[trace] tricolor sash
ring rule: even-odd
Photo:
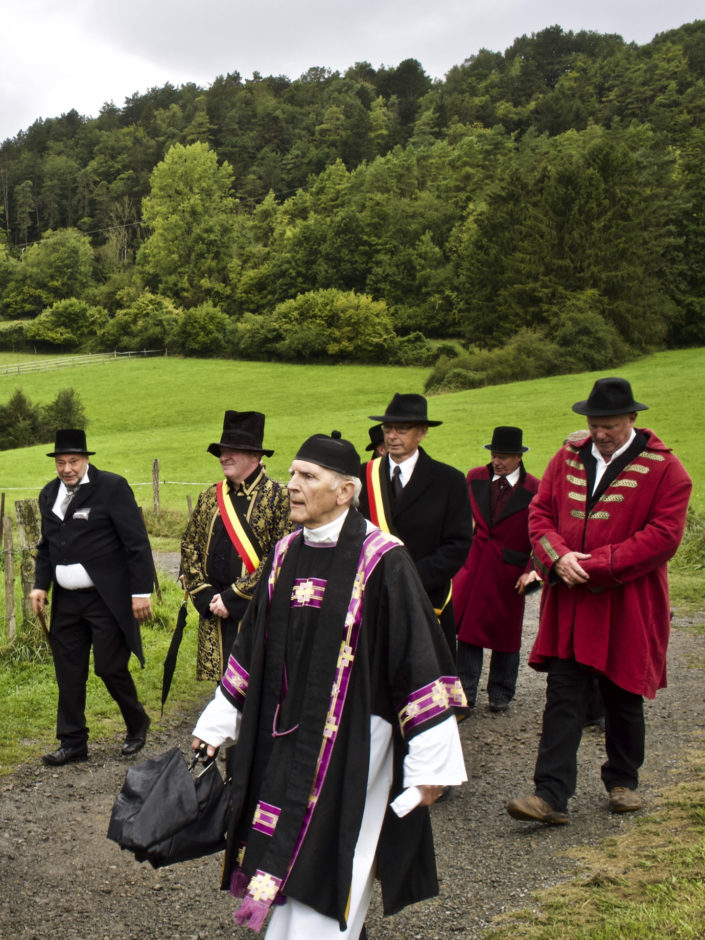
[[[384,532],[398,536],[392,522],[390,495],[390,488],[387,481],[383,480],[382,467],[383,458],[379,457],[368,462],[366,468],[366,484],[370,521]]]
[[[227,533],[245,567],[250,574],[256,570],[260,563],[261,549],[247,520],[238,510],[233,500],[229,498],[227,480],[217,483],[217,499],[221,518]]]

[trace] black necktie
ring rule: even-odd
[[[401,480],[401,473],[400,468],[398,465],[394,467],[392,478],[392,491],[395,502],[401,495],[403,488]]]

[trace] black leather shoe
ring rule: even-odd
[[[122,756],[131,756],[139,752],[144,746],[146,742],[147,733],[151,723],[149,718],[146,714],[144,721],[141,727],[136,733],[127,735],[121,750]]]
[[[62,766],[68,763],[73,762],[82,761],[87,759],[87,745],[83,744],[76,747],[61,746],[55,751],[45,755],[41,758],[44,764],[50,766]]]

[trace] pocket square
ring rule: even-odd
[[[90,512],[90,507],[76,510],[72,516],[73,519],[82,520],[88,520]]]

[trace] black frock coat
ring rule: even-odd
[[[391,518],[393,531],[404,543],[414,562],[424,588],[436,610],[443,606],[450,590],[451,580],[466,560],[472,541],[472,514],[465,476],[455,468],[432,458],[419,446],[419,456],[413,472],[398,501],[393,506]],[[452,611],[452,603],[448,603],[441,620],[445,635],[455,644],[455,623]],[[382,485],[392,489],[389,477],[389,455],[382,458],[381,474]],[[360,512],[369,519],[369,503],[366,490],[366,482],[363,476],[363,488],[360,501]]]
[[[132,491],[124,477],[88,465],[89,481],[78,488],[63,521],[52,511],[60,484],[58,477],[46,485],[39,494],[42,536],[37,549],[35,587],[47,591],[55,581],[55,565],[80,563],[84,566],[102,599],[117,621],[125,636],[129,649],[144,663],[139,626],[132,613],[132,594],[151,594],[153,586],[152,556],[148,536]]]

